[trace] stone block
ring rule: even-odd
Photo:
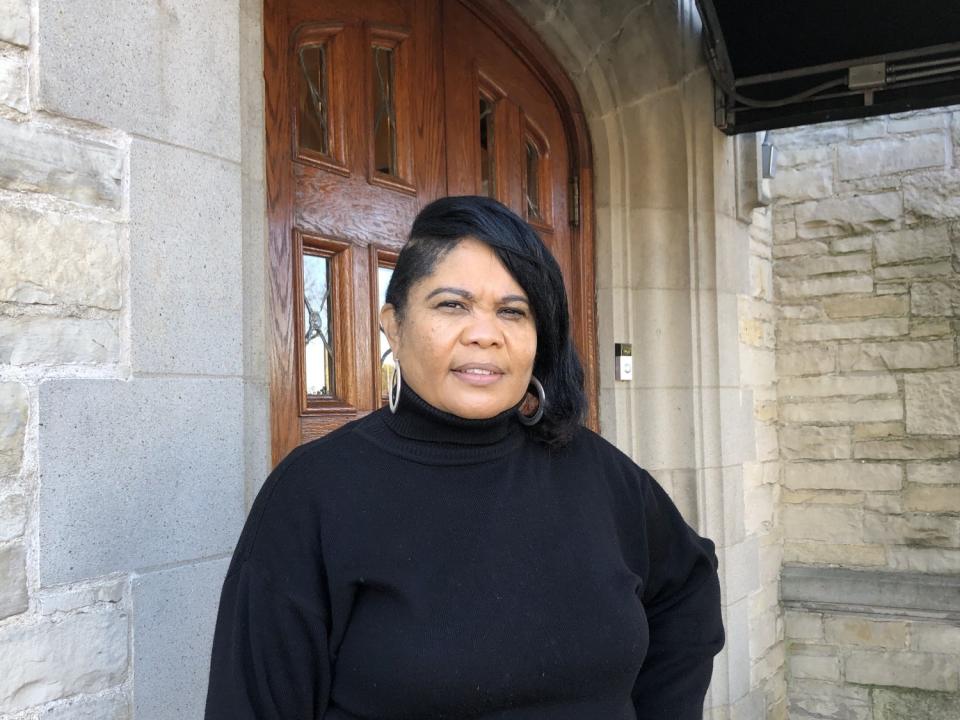
[[[933,434],[956,435],[960,429],[960,370],[944,370],[906,375],[904,379],[907,432],[914,434]]]
[[[851,145],[843,145],[838,148],[838,171],[841,179],[848,180],[896,173],[933,167],[942,167],[946,161],[946,145],[942,132],[925,134],[909,137],[894,137]]]
[[[823,303],[824,310],[830,318],[850,318],[859,317],[902,316],[908,313],[910,301],[908,295],[903,295],[834,297],[825,299]]]
[[[0,502],[0,542],[5,542],[22,536],[26,527],[27,505],[26,497],[22,494],[15,493],[1,497]]]
[[[847,426],[822,426],[809,425],[791,426],[787,425],[780,428],[779,441],[782,457],[789,459],[817,459],[826,460],[851,458],[851,429]]]
[[[784,614],[785,636],[789,640],[818,642],[823,640],[824,636],[823,615],[819,613],[796,610],[786,610]]]
[[[912,341],[908,340],[882,343],[858,343],[841,345],[839,349],[838,363],[841,372],[854,371],[917,369],[948,367],[954,365],[957,360],[953,340]]]
[[[893,114],[888,117],[888,130],[892,133],[908,133],[926,130],[943,128],[948,122],[949,116],[939,108],[929,110],[911,111]]]
[[[899,464],[890,463],[842,462],[821,462],[819,463],[787,463],[784,468],[784,486],[790,489],[814,489],[864,491],[892,491],[901,489],[903,472]]]
[[[886,423],[869,423],[859,424],[854,427],[853,434],[854,440],[860,440],[881,438],[896,437],[904,435],[905,431],[905,424],[900,422]]]
[[[129,703],[122,691],[115,691],[91,697],[83,697],[75,698],[68,702],[62,703],[44,708],[37,717],[38,720],[131,720]]]
[[[938,459],[956,457],[960,452],[960,440],[946,439],[925,439],[908,438],[891,440],[876,440],[857,442],[854,446],[854,457],[860,459],[892,460],[899,459]]]
[[[943,281],[917,282],[912,284],[910,288],[910,309],[913,314],[921,316],[952,317],[960,313],[960,284],[955,280],[945,280]]]
[[[902,282],[895,282],[885,281],[876,283],[875,288],[875,293],[878,295],[887,295],[892,294],[901,295],[909,292],[909,284]]]
[[[806,277],[839,273],[860,272],[869,272],[872,268],[872,258],[868,253],[857,254],[814,256],[803,256],[791,259],[782,259],[777,262],[775,270],[778,277]]]
[[[906,651],[896,652],[853,651],[847,658],[845,664],[845,677],[848,682],[865,685],[876,685],[917,688],[921,689],[954,692],[958,690],[958,673],[955,657]]]
[[[777,307],[778,315],[780,319],[795,320],[821,320],[825,317],[822,311],[822,303],[818,302],[815,298],[809,298],[809,302],[805,304],[788,304],[780,303]]]
[[[864,505],[868,496],[859,491],[793,490],[785,488],[781,494],[781,501],[785,504],[819,504],[842,505],[859,507]]]
[[[18,542],[0,546],[0,620],[24,612],[28,607],[27,582],[25,559],[25,549],[23,543]]]
[[[100,380],[55,380],[41,384],[39,453],[41,474],[39,502],[40,549],[40,581],[43,586],[230,552],[245,516],[242,460],[242,395],[239,379],[138,378],[128,382]]]
[[[103,318],[83,318],[40,316],[23,316],[19,317],[0,317],[0,363],[15,365],[99,365],[119,361],[119,325],[117,317]]]
[[[145,372],[223,375],[242,374],[242,311],[241,254],[234,251],[241,243],[240,173],[238,166],[179,148],[143,141],[134,141],[131,152],[130,242],[131,248],[131,349],[133,370]]]
[[[119,3],[107,14],[98,0],[76,0],[66,5],[39,4],[39,43],[46,59],[40,64],[39,88],[42,105],[50,112],[75,117],[237,161],[240,157],[239,66],[239,7],[237,3],[172,0],[163,4]],[[125,72],[104,74],[102,68],[122,68]]]
[[[778,171],[771,185],[772,194],[774,198],[794,202],[802,200],[811,200],[834,196],[833,169],[831,163],[821,165],[810,165],[794,169],[788,168]]]
[[[960,171],[956,170],[949,171],[930,171],[913,174],[903,178],[903,209],[911,217],[918,220],[929,218],[936,220],[953,220],[960,216]]]
[[[781,350],[776,353],[776,368],[780,376],[798,375],[824,374],[836,371],[837,353],[837,346],[831,344],[797,350]]]
[[[37,715],[37,720],[131,720],[129,703],[122,691],[114,691],[109,693],[90,697],[83,697],[75,698],[67,702],[46,707]]]
[[[689,389],[660,388],[656,389],[636,388],[633,392],[633,412],[638,417],[658,417],[671,420],[645,425],[643,433],[634,432],[631,441],[633,451],[630,457],[643,458],[642,464],[649,469],[694,467],[693,396]]]
[[[94,693],[116,685],[125,679],[128,661],[128,621],[124,612],[115,609],[105,611],[73,614],[54,621],[45,619],[39,623],[8,625],[0,628],[0,666],[5,669],[0,675],[0,712],[14,713],[25,708],[81,693]]]
[[[854,395],[868,396],[896,394],[899,390],[894,375],[886,374],[884,375],[830,375],[796,378],[784,378],[778,381],[778,393],[780,397],[824,397]]]
[[[892,265],[877,267],[874,271],[874,276],[877,281],[896,280],[908,280],[916,278],[921,278],[944,276],[952,276],[954,272],[952,264],[949,260],[943,260],[906,265]]]
[[[900,546],[890,546],[887,551],[889,565],[893,570],[927,573],[949,574],[953,575],[960,574],[960,550],[939,548],[919,548]],[[951,609],[955,609],[955,603]]]
[[[805,202],[796,206],[796,216],[798,235],[802,238],[817,238],[833,236],[864,234],[893,228],[900,223],[903,213],[903,203],[900,192],[885,192]]]
[[[118,209],[121,204],[121,185],[125,152],[119,147],[42,128],[30,123],[19,123],[0,118],[0,156],[5,159],[0,165],[0,187],[14,191],[50,194],[83,204]]]
[[[784,547],[784,562],[808,565],[841,565],[847,567],[867,567],[882,566],[886,564],[886,549],[880,545],[848,544],[836,544],[817,542],[800,542],[786,539]]]
[[[25,54],[11,54],[9,55],[0,55],[0,105],[4,105],[22,113],[29,112],[29,105],[27,88],[28,78],[28,68]]]
[[[806,423],[864,422],[869,421],[890,421],[903,419],[903,403],[898,399],[882,400],[858,399],[856,400],[831,400],[812,402],[785,403],[781,409],[781,418],[787,422]]]
[[[919,338],[953,336],[954,334],[952,323],[949,319],[934,319],[912,318],[911,325],[910,336]]]
[[[802,679],[792,679],[788,686],[789,716],[790,720],[874,720],[871,710],[869,689],[846,684],[839,684],[826,681]]]
[[[832,681],[840,681],[840,660],[838,656],[820,655],[795,654],[789,657],[789,672],[791,678],[814,679]]]
[[[9,43],[26,47],[30,44],[30,0],[0,0],[0,40]]]
[[[947,226],[943,225],[913,228],[878,234],[874,240],[877,263],[883,265],[949,257],[952,250]]]
[[[29,399],[26,387],[17,382],[1,382],[0,387],[0,477],[13,476],[19,473],[22,460],[24,436],[28,417]]]
[[[881,137],[886,134],[886,118],[880,117],[878,118],[864,119],[850,125],[849,131],[851,140],[861,140]]]
[[[682,210],[688,207],[687,186],[687,163],[679,161],[672,148],[684,146],[684,128],[676,123],[677,112],[682,112],[682,98],[679,89],[672,88],[621,110],[625,128],[648,128],[648,133],[627,131],[626,149],[628,168],[650,167],[650,172],[633,176],[636,182],[631,182],[629,193],[631,207],[638,207]]]
[[[785,505],[782,510],[782,517],[785,535],[789,540],[807,540],[835,544],[858,544],[863,542],[863,512],[857,508],[833,506],[811,506]]]
[[[0,301],[49,305],[59,304],[87,306],[118,310],[121,304],[121,284],[122,264],[119,227],[113,223],[98,222],[78,218],[11,207],[0,209]]]
[[[960,693],[925,692],[916,690],[878,688],[873,691],[873,720],[902,720],[907,717],[911,720],[945,720],[949,718],[960,718]]]
[[[835,147],[823,145],[812,145],[808,147],[801,145],[790,146],[780,149],[778,140],[777,168],[792,169],[827,164],[832,164],[835,158]]]
[[[905,508],[912,511],[942,513],[947,512],[960,513],[960,487],[945,487],[922,485],[920,486],[908,486],[904,492],[904,500]]]
[[[142,575],[133,580],[134,652],[134,685],[133,692],[135,717],[156,720],[174,720],[203,717],[211,647],[220,592],[229,560],[222,559]]]
[[[619,272],[627,274],[625,285],[634,288],[686,289],[690,287],[690,263],[688,239],[690,218],[685,211],[652,208],[636,208],[629,211],[628,226],[623,229],[623,234],[629,237],[629,263],[624,263],[622,257],[612,258],[612,262],[619,267],[611,272],[614,276]]]
[[[829,616],[824,618],[825,637],[827,643],[845,646],[862,646],[892,650],[905,649],[907,641],[907,623],[900,621],[876,621],[867,617],[852,616]]]
[[[123,600],[127,585],[127,576],[120,579],[114,579],[92,584],[86,584],[65,589],[42,590],[37,593],[37,598],[40,612],[44,615],[51,615],[57,613],[66,613],[90,607],[100,603],[118,603]]]
[[[944,623],[915,621],[910,624],[910,648],[922,652],[950,654],[960,654],[960,627]]]
[[[819,277],[808,279],[786,278],[777,278],[775,285],[781,297],[788,298],[818,297],[828,295],[856,293],[871,293],[874,288],[874,279],[869,275],[847,275]]]
[[[801,257],[809,257],[827,254],[829,250],[829,246],[826,242],[817,240],[807,240],[798,242],[782,243],[776,244],[772,250],[773,258],[779,260],[784,258]],[[779,271],[780,264],[778,262],[777,266]]]
[[[905,318],[876,318],[828,323],[792,324],[782,326],[780,337],[786,342],[814,342],[839,339],[853,339],[887,337],[893,337],[905,335],[909,332],[909,320]]]
[[[907,478],[910,483],[917,483],[931,485],[949,485],[960,484],[960,461],[938,463],[912,463],[907,465]]]
[[[859,237],[841,238],[830,241],[829,247],[832,252],[837,254],[867,252],[871,252],[873,248],[873,240],[869,237]]]
[[[905,545],[916,547],[960,547],[960,520],[950,517],[925,513],[908,513],[901,515],[892,515],[876,513],[866,513],[864,521],[864,537],[869,542]]]

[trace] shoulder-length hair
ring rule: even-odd
[[[424,207],[414,220],[408,241],[400,253],[386,292],[386,302],[393,305],[401,323],[410,289],[416,282],[432,273],[437,263],[462,240],[469,237],[487,244],[526,293],[534,315],[537,335],[537,347],[533,373],[544,387],[546,401],[542,420],[526,429],[536,440],[557,448],[569,442],[585,414],[584,373],[570,335],[570,320],[566,294],[559,265],[535,231],[522,219],[501,203],[483,196],[453,196],[436,200]]]

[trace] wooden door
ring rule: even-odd
[[[392,265],[418,209],[445,194],[488,194],[504,202],[534,224],[561,264],[570,296],[576,340],[587,367],[592,426],[596,426],[596,385],[589,150],[581,112],[572,86],[537,39],[504,2],[455,0],[267,0],[265,7],[265,76],[267,96],[267,174],[271,299],[271,421],[274,464],[299,443],[321,435],[382,405],[385,392],[384,342],[375,321]]]

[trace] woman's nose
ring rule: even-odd
[[[494,313],[477,312],[472,315],[470,321],[464,329],[461,337],[464,344],[476,344],[482,347],[500,344],[502,340],[502,333]]]

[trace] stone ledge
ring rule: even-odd
[[[855,570],[844,568],[818,567],[798,565],[784,565],[781,578],[781,598],[786,608],[822,612],[845,612],[924,619],[942,619],[960,621],[960,576],[883,570]]]

